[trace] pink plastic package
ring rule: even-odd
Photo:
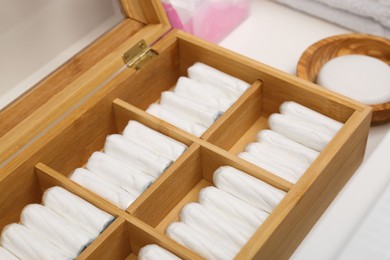
[[[249,0],[162,0],[163,5],[172,26],[175,28],[181,29],[194,35],[198,36],[211,42],[218,43],[234,29],[248,16],[249,6]]]

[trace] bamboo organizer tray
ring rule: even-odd
[[[371,116],[371,108],[318,87],[312,84],[178,31],[172,31],[152,46],[159,54],[138,70],[126,68],[96,88],[79,103],[68,97],[58,105],[72,108],[35,139],[15,157],[2,165],[0,179],[0,229],[11,222],[18,222],[22,208],[31,203],[40,203],[43,192],[49,187],[59,185],[117,217],[114,221],[77,259],[134,259],[142,246],[152,243],[158,244],[184,259],[197,259],[201,257],[172,240],[163,233],[168,224],[178,219],[178,213],[183,205],[196,199],[200,189],[212,184],[212,174],[219,166],[230,165],[287,192],[286,196],[237,255],[236,259],[284,259],[289,257],[340,190],[361,163],[364,154]],[[135,120],[190,146],[125,212],[68,179],[67,175],[74,169],[82,166],[93,152],[102,149],[106,136],[113,133],[121,133],[129,120]],[[254,141],[257,131],[267,128],[267,119],[270,114],[277,112],[280,104],[286,100],[295,101],[345,124],[296,184],[292,184],[258,167],[235,156],[248,143]],[[199,138],[185,132],[144,112],[148,105],[158,100],[161,92],[172,88],[179,77],[196,61],[200,61],[252,84],[248,91]]]

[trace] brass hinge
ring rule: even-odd
[[[134,46],[129,49],[122,57],[124,62],[129,68],[133,68],[136,70],[138,70],[142,68],[144,64],[151,60],[153,58],[158,55],[158,52],[148,46],[144,40],[142,40],[139,42]]]

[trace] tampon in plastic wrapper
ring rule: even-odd
[[[239,198],[257,208],[261,210],[264,210],[269,213],[276,207],[286,194],[285,192],[274,187],[258,179],[232,167],[228,166],[221,166],[214,172],[213,179],[214,183],[216,187],[225,191]]]
[[[271,145],[299,154],[305,157],[308,162],[311,163],[318,157],[319,153],[319,152],[290,139],[274,131],[270,130],[266,129],[268,130],[263,130],[258,133],[257,136],[257,140],[268,143]]]
[[[278,133],[299,143],[320,152],[324,149],[327,144],[332,140],[333,136],[324,132],[322,132],[315,128],[311,125],[285,115],[279,114],[272,114],[269,118],[268,122],[271,129]]]
[[[344,124],[320,113],[309,108],[292,101],[285,101],[280,107],[280,113],[285,115],[306,121],[321,125],[327,128],[335,133],[340,130],[343,125]]]
[[[192,100],[186,97],[180,96],[174,92],[166,91],[161,93],[160,101],[160,105],[173,112],[179,114],[183,117],[189,118],[193,121],[205,126],[208,127],[214,123],[219,117],[223,112],[202,104],[198,102]]]
[[[130,193],[137,197],[141,194],[152,184],[155,179],[149,175],[145,174],[139,169],[111,156],[101,152],[94,152],[87,162],[86,167],[89,170]]]
[[[185,118],[170,111],[158,104],[151,104],[146,111],[148,113],[169,123],[176,127],[188,132],[198,137],[202,135],[207,129],[206,127],[198,123],[188,120],[188,118]]]
[[[157,152],[162,155],[173,161],[175,161],[188,147],[184,144],[160,133],[136,121],[130,120],[127,125],[123,132],[124,137],[145,147],[152,151]]]
[[[169,251],[155,244],[151,244],[145,246],[141,248],[138,254],[138,259],[141,260],[179,260],[181,259]]]
[[[224,112],[237,100],[238,96],[233,98],[229,96],[235,96],[233,95],[227,95],[228,92],[235,93],[231,91],[222,91],[219,89],[205,83],[200,83],[194,80],[184,77],[180,77],[175,87],[174,92],[181,96],[191,99],[203,104],[211,107],[220,111]]]
[[[232,247],[236,247],[241,248],[247,241],[251,235],[251,231],[248,236],[248,232],[243,232],[239,227],[232,225],[232,221],[228,222],[226,217],[224,215],[216,213],[210,210],[204,206],[198,203],[189,203],[184,206],[181,210],[179,214],[180,220],[185,223],[192,227],[202,230],[207,233],[212,233],[220,238],[217,240],[224,240],[227,244],[231,244]]]
[[[234,247],[233,248],[230,244],[226,244],[223,240],[218,240],[218,237],[205,233],[198,229],[192,227],[182,222],[174,222],[169,225],[165,231],[168,236],[177,242],[195,252],[201,256],[207,259],[233,259],[238,252],[238,248]]]
[[[282,165],[271,162],[265,158],[260,157],[252,155],[251,153],[246,152],[242,152],[237,155],[237,156],[266,170],[290,182],[294,183],[298,180],[300,176],[298,173],[291,169]]]
[[[61,187],[55,186],[46,190],[43,195],[42,200],[43,205],[50,208],[65,219],[83,229],[94,236],[92,237],[95,238],[114,220],[114,217],[106,212],[98,208],[81,198],[68,191]]]
[[[75,258],[94,240],[93,236],[80,228],[62,218],[62,217],[53,211],[51,209],[40,204],[30,204],[23,208],[21,215],[21,224],[22,224],[31,230],[41,235],[45,239],[63,250],[68,255]]]
[[[293,152],[273,146],[265,142],[257,142],[251,143],[246,146],[245,151],[257,157],[260,157],[268,161],[282,166],[290,169],[294,171],[298,175],[296,176],[301,176],[307,169],[310,165],[310,162],[307,161],[305,157],[299,155]]]
[[[123,210],[125,210],[133,203],[136,198],[135,196],[129,193],[117,186],[110,183],[106,180],[95,174],[83,168],[77,168],[70,176],[69,178],[85,188],[90,190],[118,207]]]
[[[45,239],[35,232],[20,224],[8,224],[3,230],[1,236],[0,242],[2,246],[13,254],[19,259],[38,260],[69,260],[74,259],[68,255],[62,250],[50,242]]]
[[[16,258],[16,256],[6,249],[0,246],[0,259],[5,260],[18,260],[18,258]]]
[[[146,111],[146,112],[175,126],[198,137],[202,135],[207,129],[207,127],[180,115],[167,109],[159,104],[151,104]]]
[[[121,135],[115,134],[107,136],[105,144],[104,149],[105,153],[113,157],[136,167],[143,172],[153,177],[153,178],[157,178],[171,165],[173,161],[165,157],[153,152],[148,149],[141,146],[127,139]]]
[[[254,207],[240,199],[228,193],[213,186],[211,186],[202,189],[199,194],[198,199],[199,203],[203,205],[213,211],[217,211],[229,217],[234,219],[239,222],[243,225],[248,226],[256,230],[264,221],[268,217],[269,213],[258,209]]]
[[[246,91],[250,86],[248,83],[218,70],[205,64],[198,62],[188,68],[188,74],[191,79],[194,79],[200,82],[206,82],[214,86],[218,86],[222,89],[225,88],[229,88],[236,91],[240,95]]]

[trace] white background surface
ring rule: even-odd
[[[343,249],[359,223],[368,211],[375,200],[390,180],[390,164],[389,160],[390,148],[390,123],[380,126],[372,127],[369,134],[368,144],[364,161],[360,167],[308,235],[292,257],[292,259],[318,260],[325,259],[335,259]],[[287,7],[269,1],[259,0],[252,0],[251,14],[248,19],[219,44],[220,45],[254,59],[295,75],[296,65],[302,52],[313,43],[329,36],[351,32],[346,29],[296,11]]]

